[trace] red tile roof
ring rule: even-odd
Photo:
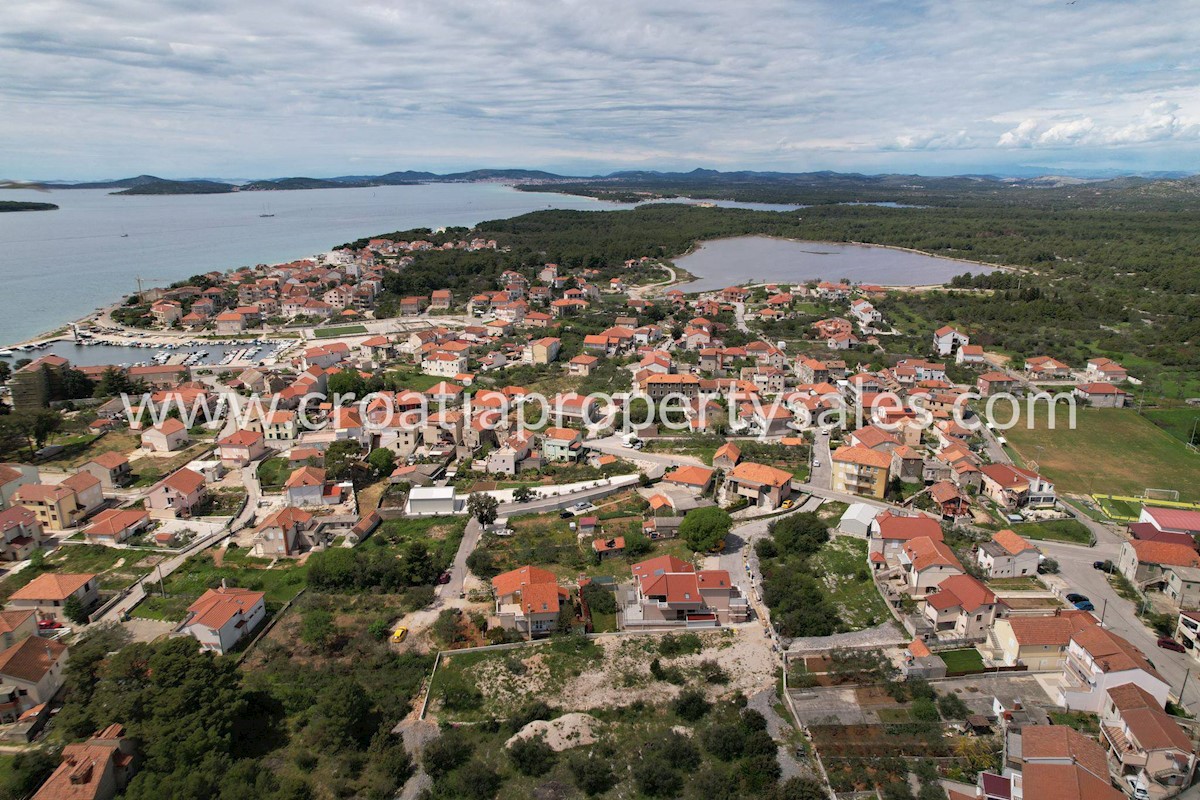
[[[52,600],[63,601],[85,585],[89,581],[95,578],[96,574],[88,573],[75,574],[57,573],[43,573],[10,595],[10,600],[26,600],[33,601]]]
[[[222,587],[215,589],[209,589],[187,608],[192,615],[186,624],[191,625],[199,625],[216,630],[222,628],[231,620],[240,615],[245,616],[260,602],[266,597],[264,593],[233,587]]]

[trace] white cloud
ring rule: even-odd
[[[1195,140],[1200,70],[1192,46],[1200,36],[1200,8],[1188,0],[1163,0],[1155,5],[1017,0],[1001,5],[942,0],[898,4],[881,0],[849,6],[839,0],[677,0],[545,3],[531,0],[345,0],[337,5],[312,0],[173,2],[158,0],[48,0],[0,3],[0,151],[16,172],[47,177],[112,176],[133,172],[251,176],[425,167],[440,169],[501,165],[596,169],[628,166],[793,168],[914,168],[1014,160],[1015,151],[1037,148],[1070,149],[1081,159],[1150,146],[1170,159],[1170,145]]]

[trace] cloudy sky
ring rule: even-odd
[[[906,171],[940,174],[974,171],[1013,172],[1030,168],[1200,171],[1200,5],[1193,0],[1023,0],[886,1],[842,0],[529,0],[3,0],[0,11],[0,176],[43,179],[116,177],[145,172],[172,177],[370,174],[405,168],[442,170],[519,166],[585,173],[634,168]]]

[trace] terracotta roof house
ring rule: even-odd
[[[639,629],[671,627],[707,627],[748,620],[748,603],[726,570],[697,570],[690,564],[668,554],[632,565],[631,570],[635,584],[635,591],[620,612],[621,623],[625,629]]]
[[[681,486],[700,493],[706,492],[712,484],[715,470],[693,465],[684,465],[675,469],[663,476],[663,482]]]
[[[189,440],[187,428],[180,420],[173,418],[168,418],[159,425],[147,428],[141,435],[141,446],[147,450],[154,452],[170,452],[181,449],[186,446]]]
[[[998,648],[999,660],[1007,666],[1025,666],[1034,671],[1057,670],[1061,668],[1072,636],[1085,627],[1097,624],[1096,618],[1086,611],[1060,611],[1052,615],[1042,616],[1013,616],[996,619],[994,626],[994,640]]]
[[[993,539],[980,545],[977,554],[977,560],[986,575],[991,578],[1009,578],[1035,575],[1042,556],[1036,547],[1013,531],[1005,529],[993,535]]]
[[[743,461],[735,465],[728,473],[724,488],[725,492],[747,498],[754,506],[771,509],[778,508],[791,497],[793,475],[789,472],[763,464]]]
[[[1020,747],[1020,771],[1013,774],[1011,778],[1013,797],[1021,797],[1031,800],[1043,798],[1047,800],[1122,800],[1126,796],[1112,787],[1109,778],[1108,764],[1102,747],[1095,741],[1067,726],[1034,725],[1022,728],[1019,737]]]
[[[1136,777],[1144,787],[1155,789],[1154,796],[1167,796],[1189,786],[1196,764],[1195,749],[1190,737],[1151,695],[1135,683],[1128,683],[1108,689],[1109,702],[1101,712],[1101,743],[1118,765],[1123,777]]]
[[[925,600],[924,617],[937,632],[951,632],[956,639],[984,639],[992,626],[998,607],[1001,603],[990,589],[970,575],[960,574],[945,578],[940,584],[937,592],[926,596]]]
[[[1067,649],[1057,693],[1051,697],[1061,705],[1070,709],[1100,713],[1108,699],[1107,693],[1110,688],[1132,682],[1136,683],[1152,695],[1159,704],[1165,706],[1170,687],[1139,649],[1127,640],[1108,630],[1097,626],[1088,626],[1073,634]]]
[[[547,570],[528,565],[496,576],[491,581],[496,600],[495,615],[498,624],[506,629],[515,630],[529,637],[547,635],[553,631],[564,603],[569,597],[568,590],[558,585],[556,576]]]
[[[938,590],[939,585],[949,576],[964,574],[962,565],[951,549],[941,540],[923,536],[909,540],[904,544],[899,557],[900,564],[907,575],[907,582],[910,592],[915,595],[924,595]]]
[[[188,607],[188,614],[177,630],[195,637],[202,649],[224,654],[252,632],[265,617],[265,593],[222,585],[216,589],[209,589]]]
[[[61,762],[30,800],[110,800],[127,786],[135,771],[135,754],[133,742],[124,736],[124,727],[114,723],[85,742],[68,744],[62,749]]]
[[[1047,479],[1033,471],[1010,464],[988,464],[979,468],[981,475],[983,493],[1003,508],[1016,510],[1027,506],[1034,507],[1054,506],[1056,499],[1054,485]]]
[[[59,641],[30,635],[0,653],[0,684],[15,688],[15,701],[20,712],[48,702],[57,694],[63,683],[63,672],[66,664],[68,648]]]
[[[942,542],[944,537],[939,521],[924,515],[908,516],[900,516],[888,509],[877,515],[868,530],[870,552],[882,552],[886,557],[897,557],[906,542],[923,536]]]
[[[99,455],[79,467],[80,471],[86,471],[98,479],[104,489],[114,489],[125,485],[132,477],[129,460],[122,454],[114,451],[110,451]]]
[[[832,465],[832,488],[836,491],[873,497],[881,500],[885,495],[892,463],[891,453],[877,451],[866,447],[848,445],[840,447],[831,454]]]
[[[712,462],[714,468],[718,469],[729,470],[736,466],[741,456],[741,449],[733,442],[727,441],[715,451]]]
[[[163,479],[151,489],[146,498],[146,505],[151,517],[158,519],[171,519],[189,517],[205,498],[205,479],[203,475],[188,468],[184,467]]]
[[[74,574],[62,573],[43,573],[10,595],[6,605],[12,610],[35,610],[38,614],[39,620],[54,620],[59,617],[68,598],[75,596],[86,611],[99,600],[99,593],[97,575],[89,573]]]
[[[151,524],[149,516],[144,510],[110,508],[99,513],[92,520],[90,525],[82,532],[89,542],[106,545],[120,544]]]

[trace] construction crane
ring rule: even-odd
[[[159,282],[169,280],[164,278],[135,276],[135,280],[137,285],[137,294],[140,299],[143,292],[143,282],[148,281],[152,281]]]

